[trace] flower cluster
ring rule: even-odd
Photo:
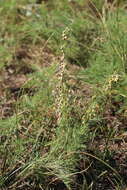
[[[66,27],[62,34],[62,39],[63,43],[60,48],[61,52],[62,56],[61,54],[60,60],[58,65],[57,76],[56,74],[58,81],[58,83],[55,90],[56,97],[55,98],[55,102],[57,122],[59,125],[62,115],[63,106],[65,105],[67,100],[66,99],[64,93],[64,75],[66,68],[65,54],[64,52],[66,44],[66,42],[64,42],[68,39],[67,35],[69,31],[69,30],[68,26],[67,29]]]

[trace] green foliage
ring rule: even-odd
[[[122,122],[123,126],[127,118],[127,94],[126,90],[127,80],[127,69],[126,56],[127,52],[126,13],[123,8],[116,9],[114,12],[103,13],[105,6],[103,1],[89,1],[88,5],[81,0],[79,1],[50,1],[36,6],[33,1],[22,0],[20,3],[15,0],[0,1],[0,2],[0,26],[1,30],[0,37],[0,66],[1,72],[9,73],[8,66],[20,67],[28,64],[32,71],[31,73],[24,74],[27,78],[25,84],[18,88],[16,90],[20,91],[17,97],[13,96],[14,105],[13,103],[14,110],[11,116],[0,119],[0,127],[1,131],[0,144],[0,149],[2,168],[0,172],[0,188],[7,187],[14,189],[21,185],[23,188],[27,188],[26,183],[32,188],[41,189],[55,189],[55,184],[62,183],[64,187],[68,189],[79,188],[93,189],[98,179],[112,171],[113,175],[112,183],[115,188],[121,185],[121,179],[113,166],[110,166],[110,158],[114,157],[108,146],[118,137],[118,128]],[[61,87],[59,96],[61,117],[59,123],[57,116],[58,105],[56,103],[55,91],[60,79],[57,76],[57,68],[61,64],[67,63],[61,82]],[[39,61],[45,51],[52,55],[55,60],[53,59],[50,66],[43,67],[43,61]],[[36,54],[32,48],[32,55],[25,57],[18,58],[17,53],[19,48],[29,54],[29,49],[34,46],[38,53],[40,45],[41,47],[41,54]],[[90,145],[96,143],[98,136],[102,141],[103,151],[99,151],[99,147],[95,148]],[[86,7],[92,8],[91,4],[94,8],[94,15],[98,10],[101,18],[93,18]],[[15,90],[5,85],[6,96],[4,98],[7,102],[10,96],[12,98],[11,90]],[[76,176],[82,175],[82,183],[77,185]],[[73,66],[78,65],[78,74],[73,73]],[[63,38],[63,31],[69,27],[68,34],[64,34],[64,41]],[[77,85],[69,84],[70,79],[75,80]],[[91,179],[86,175],[90,176],[92,168],[93,172]],[[125,132],[124,126],[120,131],[121,133]],[[92,148],[92,154],[86,151]],[[99,166],[93,166],[97,160]],[[13,72],[9,76],[16,75],[17,73]],[[31,91],[31,95],[26,91]],[[93,155],[99,154],[98,157]]]

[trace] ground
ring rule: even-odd
[[[5,23],[1,36],[3,40],[1,47],[5,48],[2,55],[0,77],[0,125],[1,129],[0,142],[1,152],[0,161],[0,185],[1,189],[27,189],[45,189],[66,190],[70,189],[74,190],[81,189],[105,190],[126,189],[127,185],[127,125],[126,102],[127,97],[126,92],[126,47],[124,41],[124,34],[126,37],[126,32],[124,28],[126,21],[124,13],[125,9],[122,4],[120,11],[121,16],[119,34],[114,29],[118,24],[115,15],[117,12],[117,8],[106,10],[106,15],[101,11],[103,7],[95,2],[84,6],[83,2],[58,2],[59,10],[55,7],[56,3],[52,1],[43,2],[29,11],[28,7],[29,3],[26,0],[21,6],[17,5],[16,1],[11,1],[3,4],[3,8],[0,14],[2,19],[5,10]],[[58,68],[62,68],[60,64],[66,64],[65,68],[62,73]],[[7,14],[6,6],[11,11]],[[15,17],[10,19],[10,14]],[[70,20],[74,21],[69,25]],[[7,25],[10,20],[11,25]],[[111,21],[110,16],[112,16],[112,25]]]

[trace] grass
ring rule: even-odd
[[[1,30],[0,37],[0,67],[1,71],[0,84],[1,89],[0,92],[1,97],[0,110],[1,117],[0,122],[1,135],[0,136],[0,161],[1,165],[0,176],[0,189],[38,189],[51,190],[77,189],[81,190],[98,189],[117,189],[122,190],[127,187],[126,172],[126,142],[127,100],[126,85],[127,81],[126,50],[126,22],[127,18],[125,7],[126,2],[122,1],[118,4],[110,5],[100,2],[94,0],[84,4],[83,0],[77,1],[51,1],[43,2],[39,5],[33,4],[36,2],[24,0],[19,3],[15,0],[0,1],[0,26]]]

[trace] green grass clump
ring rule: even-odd
[[[97,189],[101,179],[101,184],[105,188],[104,180],[111,178],[109,186],[115,189],[122,189],[126,183],[126,179],[123,175],[122,170],[115,159],[115,155],[119,154],[119,150],[112,149],[112,145],[118,145],[117,140],[121,141],[121,134],[126,133],[127,101],[126,85],[127,81],[126,72],[127,72],[126,53],[127,36],[126,31],[126,13],[123,7],[118,7],[114,4],[114,9],[107,10],[106,4],[102,1],[90,1],[84,4],[82,0],[78,1],[48,1],[36,6],[35,1],[28,1],[24,0],[19,3],[15,0],[9,1],[1,1],[0,16],[1,19],[0,24],[1,31],[0,36],[0,49],[1,54],[0,59],[1,77],[0,81],[4,90],[3,94],[1,92],[1,102],[0,107],[4,106],[1,112],[0,127],[1,131],[0,142],[0,161],[1,165],[0,176],[0,188],[17,189],[43,189],[47,190],[52,189]],[[21,85],[17,84],[17,78],[21,78],[26,77],[25,83]],[[16,81],[12,87],[10,81]],[[124,166],[124,157],[122,161]]]

